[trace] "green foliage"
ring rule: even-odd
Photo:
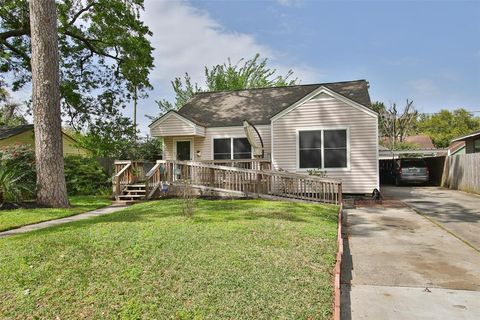
[[[284,76],[276,74],[278,70],[269,68],[267,59],[260,60],[260,55],[256,54],[253,58],[248,60],[242,59],[233,65],[229,57],[227,64],[214,66],[210,69],[205,67],[206,91],[233,90],[248,89],[266,87],[275,87],[293,85],[297,83],[298,79],[290,79],[294,73],[291,69]],[[177,110],[181,107],[197,92],[203,91],[196,83],[192,84],[190,76],[186,73],[183,79],[179,77],[175,78],[171,83],[174,91],[176,95],[173,103],[167,100],[162,100],[156,101],[160,109],[161,114],[172,109]]]
[[[310,176],[315,176],[325,178],[327,178],[327,172],[323,170],[315,169],[306,170]]]
[[[15,145],[0,149],[0,167],[9,172],[14,173],[14,176],[18,178],[15,183],[20,186],[21,196],[19,199],[32,197],[35,191],[36,182],[35,159],[34,151],[31,146],[21,145]]]
[[[7,201],[19,202],[23,200],[23,196],[28,193],[32,192],[28,184],[23,182],[26,173],[23,173],[15,167],[0,166],[0,208],[4,202]]]
[[[13,101],[10,94],[6,88],[2,88],[2,82],[0,79],[0,126],[5,126],[10,127],[27,124],[27,121],[24,116],[20,111],[20,104]]]
[[[124,158],[127,154],[135,140],[135,130],[134,126],[129,119],[123,118],[125,119],[117,119],[116,124],[113,122],[102,120],[96,121],[94,127],[93,125],[85,135],[79,132],[75,132],[72,134],[79,146],[90,151],[93,156],[102,157]]]
[[[425,114],[420,115],[417,125],[417,130],[419,134],[425,134],[430,136],[435,146],[439,148],[444,148],[449,146],[452,139],[476,131],[480,130],[480,117],[477,117],[462,108],[451,111],[447,110],[441,110],[440,112],[431,115]]]
[[[82,156],[65,156],[65,177],[67,185],[68,195],[92,195],[103,194],[107,192],[109,187],[111,187],[111,181],[96,159]]]
[[[140,160],[151,161],[153,162],[162,158],[163,150],[163,140],[153,137],[148,137],[144,140],[139,140],[133,143],[132,144],[129,150],[129,154],[127,156],[128,159],[136,160]]]
[[[147,26],[140,20],[140,13],[143,9],[143,0],[99,0],[91,1],[63,0],[57,2],[61,80],[62,111],[70,126],[76,129],[88,129],[97,137],[107,140],[112,134],[112,130],[123,130],[130,120],[122,115],[122,110],[131,99],[133,90],[138,90],[142,98],[151,87],[148,76],[153,66],[153,50],[148,39],[151,33]],[[30,26],[28,0],[2,0],[0,8],[0,73],[5,74],[5,79],[11,79],[8,84],[15,92],[31,81],[30,62],[31,51],[30,38]]]

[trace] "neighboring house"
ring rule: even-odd
[[[430,137],[426,135],[414,135],[410,136],[406,136],[404,141],[413,144],[417,145],[419,149],[434,149],[435,147]]]
[[[34,130],[33,125],[24,125],[13,127],[8,128],[0,127],[0,148],[18,144],[23,145],[30,145],[33,147],[35,143]],[[87,155],[88,151],[76,145],[76,141],[71,137],[63,132],[62,131],[63,141],[63,151],[64,155]]]
[[[370,193],[375,188],[379,188],[378,151],[378,115],[370,109],[371,104],[366,80],[243,90],[198,93],[178,111],[169,111],[149,125],[152,136],[164,138],[164,160],[190,160],[249,159],[253,158],[252,149],[243,128],[243,121],[247,120],[257,128],[264,143],[266,159],[271,160],[273,169],[306,174],[311,169],[318,169],[326,171],[328,177],[341,179],[344,193]]]
[[[455,141],[457,142],[452,142],[448,148],[448,150],[447,155],[451,156],[461,154],[465,154],[466,152],[465,141]]]
[[[415,149],[435,149],[435,147],[430,137],[426,135],[412,135],[410,136],[406,136],[403,141],[404,142],[409,143],[413,145],[415,145]],[[391,139],[388,137],[384,137],[382,138],[384,146],[385,145],[391,145]],[[390,149],[386,148],[384,149],[388,150]]]
[[[463,141],[465,142],[465,153],[469,154],[472,153],[480,153],[480,131],[479,131],[452,140],[452,143]]]

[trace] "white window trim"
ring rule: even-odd
[[[194,139],[192,138],[174,138],[173,141],[173,154],[172,158],[175,160],[177,160],[177,142],[181,142],[188,141],[190,142],[190,160],[191,162],[194,158]]]
[[[302,172],[306,172],[309,170],[319,170],[327,172],[344,171],[349,171],[351,170],[350,137],[350,128],[347,126],[335,126],[331,127],[327,126],[321,127],[305,127],[300,129],[296,129],[296,170]],[[347,168],[324,168],[324,130],[346,130],[347,148]],[[300,168],[300,160],[299,137],[299,133],[304,131],[321,131],[321,164],[322,168]]]
[[[212,136],[211,141],[211,160],[214,160],[214,140],[217,139],[230,139],[231,152],[230,159],[231,160],[236,160],[232,157],[234,157],[233,146],[233,139],[236,138],[248,138],[244,135],[215,135],[217,136]],[[251,158],[249,159],[253,159],[253,147],[251,147]],[[222,159],[225,160],[229,160],[227,159]],[[239,160],[241,159],[236,159]]]

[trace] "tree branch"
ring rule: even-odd
[[[84,43],[87,48],[92,52],[97,54],[103,56],[113,59],[120,62],[123,62],[123,59],[122,59],[117,56],[112,55],[97,49],[93,46],[92,42],[100,42],[100,40],[86,38],[80,35],[75,34],[65,29],[64,34],[80,41]]]
[[[19,29],[11,30],[4,32],[0,33],[0,40],[7,40],[8,38],[21,36],[30,34],[29,33],[29,30],[24,28]]]
[[[98,4],[97,2],[92,2],[89,4],[84,8],[78,11],[72,18],[68,24],[71,26],[72,26],[81,15],[89,10],[94,6]]]
[[[28,69],[30,69],[30,58],[27,53],[18,49],[9,43],[5,40],[4,39],[0,39],[0,44],[2,44],[6,47],[11,51],[22,57],[25,61],[28,66]]]

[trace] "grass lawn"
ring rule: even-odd
[[[71,207],[66,209],[55,209],[47,208],[27,209],[5,210],[0,210],[0,231],[4,231],[26,225],[73,215],[97,209],[108,205],[112,202],[106,196],[73,196],[68,198],[70,199]]]
[[[181,214],[182,201],[173,199],[138,204],[116,213],[11,237],[0,239],[0,318],[19,319],[80,319],[272,319],[330,319],[333,298],[331,273],[335,262],[337,210],[335,206],[254,200],[196,200],[196,213],[190,219]]]

